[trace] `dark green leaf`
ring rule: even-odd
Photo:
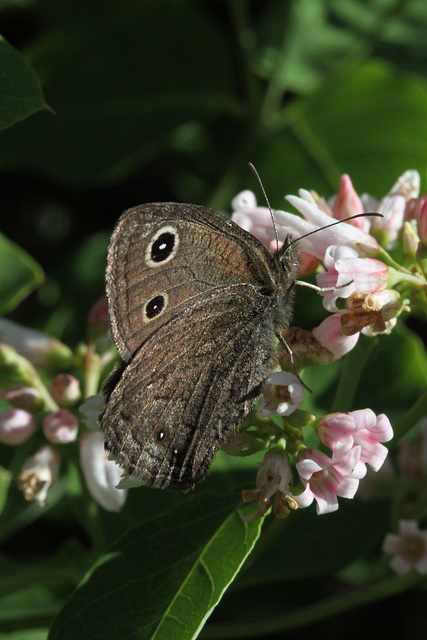
[[[147,519],[128,531],[96,564],[54,622],[49,638],[61,640],[80,638],[124,638],[190,639],[195,637],[252,549],[260,532],[261,522],[247,523],[242,520],[236,506],[237,493],[226,495],[205,492],[191,497],[179,506],[159,516]]]
[[[36,112],[46,108],[41,88],[37,76],[24,59],[4,38],[0,36],[0,129],[4,129],[27,117]]]
[[[196,120],[207,120],[222,111],[237,112],[240,106],[230,96],[231,72],[228,48],[215,24],[200,11],[190,9],[188,3],[134,3],[132,12],[121,6],[103,7],[102,15],[92,16],[93,7],[74,16],[71,29],[65,18],[33,52],[33,64],[46,79],[44,89],[57,116],[44,113],[11,132],[4,132],[0,138],[0,163],[4,166],[30,167],[68,182],[87,183],[118,179],[142,162],[167,148],[177,126]],[[92,25],[96,18],[96,30]]]
[[[35,288],[43,281],[44,276],[41,268],[25,251],[15,244],[10,241],[0,233],[0,273],[2,274],[0,280],[0,314],[2,315],[11,311]]]

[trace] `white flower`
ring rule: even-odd
[[[295,374],[284,371],[279,371],[271,374],[265,381],[265,385],[257,413],[262,417],[266,417],[272,414],[277,414],[283,416],[291,415],[302,403],[304,399],[304,388],[301,382]]]
[[[108,454],[105,450],[102,435],[98,432],[93,431],[86,434],[80,439],[80,458],[81,464],[88,488],[95,500],[104,508],[109,511],[120,511],[126,499],[127,490],[117,489],[117,484],[120,482],[122,471],[116,463],[108,458]]]
[[[60,456],[52,447],[46,446],[41,449],[34,455],[29,458],[24,464],[21,472],[17,479],[17,483],[20,490],[23,491],[24,498],[29,501],[36,500],[40,506],[45,506],[48,492],[58,478],[59,474]]]

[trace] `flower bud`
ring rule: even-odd
[[[109,326],[108,302],[106,296],[102,296],[92,307],[88,316],[88,325],[89,339],[94,340],[108,333],[110,324]]]
[[[104,448],[103,438],[101,434],[97,432],[89,432],[82,437],[80,441],[80,454],[81,464],[88,488],[95,500],[105,509],[109,511],[120,511],[126,499],[127,491],[123,489],[116,489],[123,472],[114,461],[108,459],[108,455]]]
[[[79,422],[76,416],[65,409],[61,409],[49,414],[43,419],[43,430],[46,437],[50,442],[65,444],[75,441],[77,437]]]
[[[363,204],[360,198],[354,189],[350,177],[345,173],[341,178],[340,187],[334,202],[334,217],[338,220],[343,220],[350,217],[364,212]],[[352,224],[365,230],[367,225],[365,219],[361,218],[352,220]]]
[[[72,358],[72,354],[69,348],[58,340],[37,330],[25,327],[4,318],[0,318],[0,340],[12,346],[20,354],[35,366],[43,368],[57,368],[60,366],[69,366]]]
[[[36,421],[33,415],[24,409],[14,408],[0,413],[0,441],[5,444],[14,445],[23,443],[31,436],[36,429],[37,425]]]
[[[62,373],[55,377],[50,387],[50,393],[53,398],[60,406],[65,407],[71,406],[79,400],[81,394],[80,391],[80,383],[76,378],[68,374]]]
[[[415,223],[405,222],[403,229],[403,243],[404,251],[405,255],[409,257],[411,261],[416,260],[418,251],[420,244],[420,239],[416,231],[415,227]]]
[[[8,389],[1,392],[2,397],[10,404],[14,407],[30,410],[33,410],[38,407],[40,399],[40,394],[38,390],[33,387],[28,387],[23,386],[19,387]]]
[[[236,456],[243,456],[250,455],[263,448],[263,444],[258,441],[253,435],[245,431],[237,431],[234,436],[227,441],[222,447],[222,449],[226,454]]]
[[[17,483],[20,490],[23,491],[24,498],[29,501],[36,500],[41,506],[45,506],[48,491],[57,480],[59,475],[60,455],[50,447],[46,446],[41,449],[33,456],[28,459],[24,464],[21,472],[17,479]]]

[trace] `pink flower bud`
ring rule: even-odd
[[[0,441],[5,444],[14,445],[22,443],[29,439],[29,438],[37,428],[37,424],[33,415],[27,411],[19,408],[14,408],[0,413]]]
[[[80,397],[80,383],[76,378],[68,374],[63,373],[56,376],[50,387],[50,393],[54,400],[61,406],[65,407],[73,405]]]
[[[40,394],[38,390],[33,387],[22,387],[24,386],[2,391],[1,395],[8,403],[15,407],[23,409],[32,410],[38,406],[40,398]]]
[[[109,331],[109,325],[108,302],[106,296],[102,296],[92,307],[88,316],[88,329],[91,339],[95,339],[104,335]]]
[[[4,318],[0,318],[0,340],[12,346],[21,355],[37,367],[56,367],[60,365],[66,366],[70,364],[72,354],[69,348],[58,340],[37,330],[25,327]]]
[[[43,428],[46,438],[52,442],[64,444],[75,441],[77,437],[79,421],[76,416],[65,409],[61,409],[57,411],[49,414],[43,419]]]
[[[424,245],[427,245],[427,194],[425,194],[419,198],[410,200],[407,204],[405,215],[407,220],[415,219],[418,224],[418,235]]]
[[[338,221],[364,212],[363,204],[360,198],[354,189],[350,177],[345,173],[341,178],[340,187],[334,202],[334,216]],[[369,223],[366,218],[357,218],[351,223],[367,232],[369,228]]]

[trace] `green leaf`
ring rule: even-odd
[[[280,123],[254,147],[250,157],[261,175],[272,206],[292,211],[293,207],[284,200],[284,194],[293,193],[299,188],[313,189],[327,199],[338,191],[341,175],[348,172],[358,193],[368,192],[379,199],[386,194],[399,176],[409,168],[418,169],[421,173],[427,164],[427,81],[422,77],[405,73],[379,60],[372,60],[356,68],[351,67],[330,77],[315,93],[295,101],[283,109]],[[238,188],[239,183],[252,188],[246,169],[242,164],[238,179],[232,188]]]
[[[57,612],[62,603],[62,599],[54,595],[46,588],[40,585],[33,585],[12,594],[6,596],[0,597],[0,628],[4,628],[16,629],[43,625],[45,627]]]
[[[70,599],[53,624],[49,639],[72,640],[76,638],[129,638],[167,640],[190,639],[196,636],[251,551],[260,533],[261,521],[248,523],[242,520],[240,513],[236,508],[237,493],[225,494],[203,492],[192,496],[178,506],[161,515],[146,519],[123,535],[97,563]]]
[[[418,168],[427,162],[427,83],[425,79],[415,75],[405,74],[378,60],[372,60],[361,67],[350,69],[333,77],[315,95],[290,109],[293,114],[292,130],[311,157],[318,163],[321,170],[333,183],[336,191],[341,173],[350,173],[356,189],[380,197],[386,193],[400,174],[409,168]]]
[[[88,183],[116,180],[129,173],[135,166],[169,148],[171,138],[176,128],[184,123],[211,119],[215,114],[239,110],[239,104],[231,96],[232,72],[228,47],[217,25],[195,5],[165,1],[156,3],[132,3],[132,10],[127,6],[104,6],[101,21],[96,9],[89,3],[80,11],[65,18],[68,3],[53,3],[53,13],[47,19],[57,21],[28,53],[34,66],[46,80],[43,87],[57,116],[45,113],[0,136],[0,166],[28,167],[67,182]]]
[[[14,631],[9,633],[0,633],[0,640],[46,640],[48,633],[48,628],[44,629],[27,629],[18,631]]]
[[[0,279],[0,315],[3,315],[11,311],[18,306],[23,299],[33,290],[43,282],[44,276],[42,269],[27,253],[0,233],[0,272],[2,276]]]
[[[24,59],[1,35],[0,37],[0,129],[4,129],[40,110],[47,108],[37,76]]]
[[[266,79],[273,79],[283,90],[305,93],[316,88],[328,73],[339,61],[356,39],[356,34],[329,20],[327,4],[324,0],[299,0],[294,2],[271,3],[264,14],[260,30],[260,50],[258,54],[257,72]]]

